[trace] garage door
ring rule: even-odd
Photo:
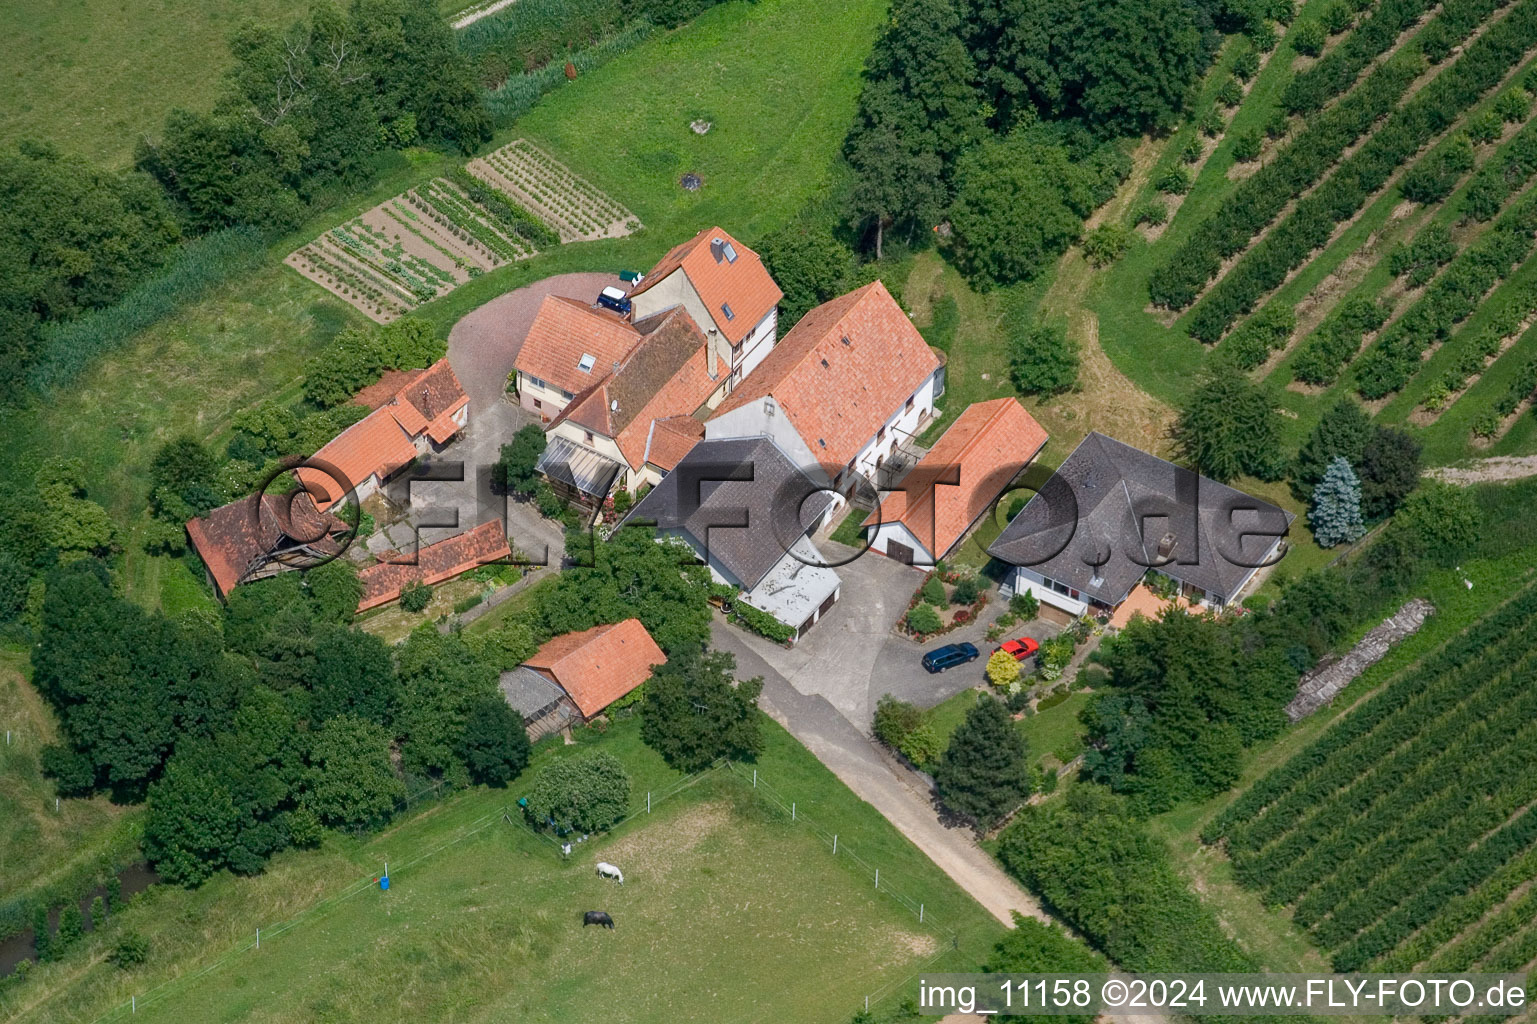
[[[909,565],[913,563],[913,549],[906,545],[889,539],[886,546],[886,554],[894,560]]]

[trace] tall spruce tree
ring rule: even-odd
[[[1341,455],[1353,466],[1361,466],[1364,452],[1374,433],[1369,416],[1354,400],[1347,396],[1342,398],[1323,415],[1299,451],[1290,473],[1293,493],[1300,501],[1309,501],[1313,489],[1322,479],[1332,460]]]
[[[945,752],[933,771],[941,798],[948,808],[985,828],[991,826],[1029,796],[1032,789],[1027,746],[1022,735],[1013,727],[1011,718],[1001,701],[987,698],[978,700],[953,735]]]
[[[1336,456],[1329,464],[1322,479],[1313,490],[1313,500],[1309,512],[1309,520],[1316,542],[1322,547],[1327,548],[1359,539],[1364,532],[1361,509],[1361,484],[1347,460],[1342,456]]]

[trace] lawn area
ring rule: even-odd
[[[545,743],[538,758],[566,757],[597,747],[620,756],[632,773],[638,818],[560,858],[557,846],[500,817],[527,785],[525,777],[504,790],[466,790],[364,840],[334,839],[319,851],[283,853],[259,878],[218,877],[198,891],[160,888],[132,904],[105,933],[88,935],[83,952],[44,967],[0,998],[0,1009],[16,1021],[88,1021],[139,996],[137,1020],[358,1021],[401,1019],[476,1021],[632,1021],[847,1020],[869,992],[892,1000],[895,987],[939,952],[935,970],[974,967],[1003,929],[868,805],[860,801],[777,726],[765,720],[767,750],[757,765],[763,781],[797,804],[797,821],[752,789],[748,777],[719,772],[644,812],[644,792],[674,787],[680,778],[639,742],[637,721],[631,718],[573,748]],[[98,959],[117,928],[132,928],[151,938],[152,953],[146,966],[123,973]],[[882,869],[881,884],[925,905],[925,924],[872,881],[849,852]],[[597,878],[592,865],[599,859],[617,863],[627,875],[623,888]],[[617,929],[582,928],[580,913],[591,908],[610,911]],[[838,856],[807,827],[806,818],[839,835]],[[392,884],[386,895],[370,883],[388,858]],[[256,926],[263,926],[261,950],[252,949]]]
[[[67,153],[80,154],[110,165],[128,165],[136,141],[145,133],[157,133],[169,111],[178,106],[197,110],[210,104],[230,59],[227,38],[244,20],[280,26],[301,16],[310,5],[302,0],[153,0],[129,4],[114,0],[18,0],[0,6],[0,35],[9,40],[9,65],[16,71],[6,79],[6,102],[0,105],[0,143],[8,145],[25,138],[46,140]]]
[[[646,225],[657,254],[712,223],[720,223],[748,242],[783,225],[825,187],[853,116],[863,64],[887,11],[886,0],[764,0],[723,4],[705,12],[680,31],[660,35],[546,98],[520,121],[511,135],[527,135],[637,214]],[[697,193],[683,190],[677,182],[686,171],[698,174],[705,184]],[[694,134],[689,123],[702,119],[713,124],[707,135]]]
[[[1249,751],[1241,777],[1232,792],[1198,805],[1183,807],[1151,819],[1152,832],[1163,837],[1183,871],[1241,945],[1259,958],[1268,969],[1281,972],[1329,970],[1327,962],[1292,922],[1289,909],[1265,907],[1256,893],[1237,884],[1225,854],[1200,843],[1200,829],[1235,797],[1317,738],[1345,711],[1376,688],[1453,637],[1508,598],[1532,570],[1530,550],[1464,562],[1462,569],[1436,572],[1416,593],[1430,599],[1438,610],[1418,633],[1404,640],[1350,686],[1336,701],[1273,741]],[[1360,634],[1375,623],[1361,625]],[[1470,590],[1463,579],[1473,582]]]
[[[137,860],[137,829],[141,813],[136,809],[113,806],[105,797],[61,802],[55,811],[55,788],[41,773],[38,760],[41,749],[56,739],[58,729],[52,712],[23,675],[27,671],[25,655],[17,650],[0,651],[0,717],[11,739],[0,750],[0,820],[6,824],[0,833],[0,907],[9,899],[47,888],[70,887],[79,879],[90,879],[110,866],[120,866]]]
[[[1026,740],[1032,764],[1040,765],[1044,758],[1053,757],[1058,764],[1068,762],[1082,750],[1082,727],[1078,720],[1079,713],[1093,696],[1088,692],[1078,691],[1070,694],[1059,702],[1033,715],[1017,720],[1015,724]],[[967,690],[940,703],[930,710],[930,722],[943,743],[947,744],[951,735],[961,723],[979,695],[977,690]]]

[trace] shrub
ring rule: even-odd
[[[920,603],[907,613],[906,621],[909,630],[915,634],[924,635],[936,633],[942,628],[942,622],[937,611],[933,606],[926,603]]]
[[[1056,395],[1072,390],[1077,386],[1079,367],[1079,352],[1077,343],[1068,336],[1061,323],[1021,319],[1014,322],[1010,343],[1010,374],[1013,385],[1025,394]]]
[[[1260,156],[1263,146],[1263,135],[1260,129],[1251,127],[1236,133],[1232,151],[1235,160],[1242,162],[1252,162]]]
[[[419,580],[413,580],[406,584],[402,591],[399,599],[402,609],[408,612],[417,613],[425,610],[432,600],[433,589]]]
[[[957,610],[954,614],[952,620],[954,624],[959,625],[971,620],[972,614],[968,609],[963,608]]]
[[[907,736],[925,721],[925,714],[913,704],[900,700],[888,693],[878,699],[873,716],[872,730],[877,740],[895,750],[899,750]]]
[[[1248,82],[1258,73],[1260,66],[1260,54],[1251,48],[1240,54],[1235,58],[1233,66],[1233,74],[1243,82]]]
[[[778,643],[788,643],[795,635],[795,629],[779,620],[770,614],[741,600],[736,600],[731,604],[730,621],[742,626],[759,635]]]
[[[126,931],[107,955],[108,961],[123,971],[147,961],[150,943],[141,935],[133,931]]]
[[[1493,111],[1506,123],[1517,123],[1526,119],[1531,107],[1531,94],[1520,88],[1515,88],[1498,96],[1492,106]]]
[[[1219,111],[1213,109],[1203,116],[1199,124],[1200,132],[1210,138],[1215,138],[1223,133],[1226,127],[1226,120]]]
[[[1092,266],[1097,268],[1106,266],[1123,256],[1127,250],[1130,240],[1130,234],[1121,224],[1104,224],[1088,233],[1083,243],[1084,254]]]
[[[1273,351],[1285,345],[1296,325],[1296,320],[1293,307],[1280,303],[1271,303],[1237,328],[1221,343],[1220,349],[1243,369],[1254,369],[1263,364]]]
[[[1157,198],[1151,198],[1138,205],[1133,217],[1134,223],[1139,224],[1145,223],[1155,227],[1165,224],[1168,219],[1168,212],[1166,204]]]
[[[622,819],[628,807],[631,789],[630,779],[622,764],[610,753],[597,754],[563,759],[546,764],[536,775],[527,798],[526,813],[536,827],[552,827],[559,831],[597,832],[610,827]]]
[[[1183,195],[1187,193],[1191,186],[1190,174],[1181,168],[1171,167],[1160,176],[1156,183],[1156,187],[1159,191],[1173,195]]]
[[[937,607],[943,607],[948,603],[943,583],[936,574],[926,579],[920,589],[921,600]]]
[[[1496,110],[1490,109],[1468,119],[1465,129],[1467,136],[1475,142],[1483,144],[1492,142],[1498,139],[1503,132],[1504,126],[1504,121]]]
[[[1309,21],[1295,27],[1289,34],[1288,39],[1292,48],[1299,54],[1306,56],[1318,56],[1326,43],[1328,34],[1324,26],[1316,21]]]
[[[1229,77],[1219,89],[1216,95],[1217,102],[1226,107],[1237,107],[1243,100],[1243,87],[1236,77]]]
[[[961,578],[955,585],[952,595],[953,604],[970,605],[976,602],[980,593],[979,583],[975,577],[967,576]]]
[[[1180,158],[1183,163],[1190,165],[1198,164],[1204,156],[1206,147],[1199,133],[1191,138],[1180,151]]]
[[[1006,688],[1018,681],[1020,674],[1020,665],[1013,655],[999,648],[990,655],[986,665],[986,674],[989,681],[995,686],[1002,688]]]
[[[939,736],[929,721],[923,720],[902,739],[899,749],[903,756],[913,763],[921,767],[933,764],[943,753],[944,748]]]
[[[1010,599],[1009,607],[1011,612],[1022,620],[1027,621],[1035,619],[1039,614],[1039,600],[1033,592],[1027,590],[1015,593]]]
[[[1344,0],[1332,0],[1321,11],[1319,21],[1329,35],[1334,35],[1344,31],[1351,26],[1354,16],[1352,9]]]
[[[1265,126],[1265,134],[1272,139],[1280,139],[1287,134],[1291,126],[1291,121],[1285,111],[1278,108],[1271,113],[1267,118]]]

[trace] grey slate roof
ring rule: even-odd
[[[748,589],[755,587],[831,505],[832,500],[767,437],[701,440],[626,517],[624,524],[654,523],[659,530],[681,530]]]
[[[1091,432],[988,549],[991,555],[1010,564],[1027,567],[1108,605],[1120,603],[1150,567],[1228,601],[1295,517],[1284,510],[1099,433]],[[1171,559],[1160,565],[1159,543],[1166,534],[1174,535]]]
[[[564,692],[559,685],[526,666],[519,666],[513,669],[502,672],[500,676],[500,688],[508,704],[527,721],[557,702],[564,696]]]

